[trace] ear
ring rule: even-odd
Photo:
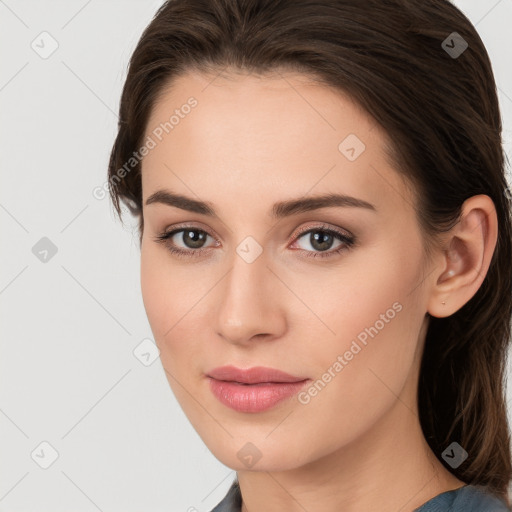
[[[428,313],[435,317],[447,317],[454,313],[467,303],[479,289],[487,273],[497,241],[498,225],[495,206],[491,198],[486,195],[478,195],[468,198],[463,204],[459,221],[446,236],[446,244],[439,257],[439,271],[433,272],[433,283],[428,302]]]

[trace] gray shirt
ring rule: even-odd
[[[501,499],[494,495],[489,493],[482,487],[474,485],[466,485],[462,487],[454,490],[444,492],[431,499],[418,508],[413,512],[511,512],[512,510]],[[241,512],[241,506],[242,502],[240,488],[236,479],[225,496],[210,512]]]

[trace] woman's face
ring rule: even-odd
[[[417,375],[426,323],[429,270],[424,267],[422,239],[413,208],[413,196],[385,157],[383,132],[360,108],[339,92],[293,73],[261,77],[231,74],[223,79],[191,72],[180,77],[155,104],[146,131],[147,152],[142,169],[144,231],[141,249],[141,284],[145,308],[171,388],[193,426],[217,459],[233,469],[282,470],[298,467],[344,448],[384,423],[384,418],[397,407],[415,409]],[[243,369],[258,366],[274,368],[306,381],[290,389],[293,393],[270,406],[265,397],[286,389],[283,384],[250,387],[235,383],[221,388],[236,393],[222,401],[211,391],[209,372],[227,364]],[[330,194],[356,198],[329,204],[312,199]],[[160,191],[189,198],[189,202],[166,201]],[[243,394],[264,394],[263,401],[244,401]],[[182,229],[162,242],[156,237]],[[196,202],[208,203],[209,208],[198,208]],[[170,251],[173,247],[184,252],[180,256]]]

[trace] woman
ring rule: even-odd
[[[121,99],[119,129],[109,164],[110,193],[119,216],[121,200],[140,221],[142,297],[169,384],[194,428],[217,459],[237,471],[237,478],[215,511],[309,510],[334,511],[509,511],[508,487],[512,470],[504,382],[512,309],[512,228],[496,87],[487,52],[474,27],[458,9],[445,0],[174,0],[164,3],[145,30],[133,54]]]

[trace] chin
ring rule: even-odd
[[[253,438],[246,436],[237,436],[232,431],[233,437],[224,436],[224,442],[220,442],[218,437],[211,440],[203,439],[211,453],[224,465],[236,471],[268,471],[275,472],[291,470],[302,466],[308,463],[310,458],[304,450],[297,450],[297,445],[293,439],[288,439],[288,443],[276,436],[275,440],[264,439],[268,433],[268,429],[259,436]]]

